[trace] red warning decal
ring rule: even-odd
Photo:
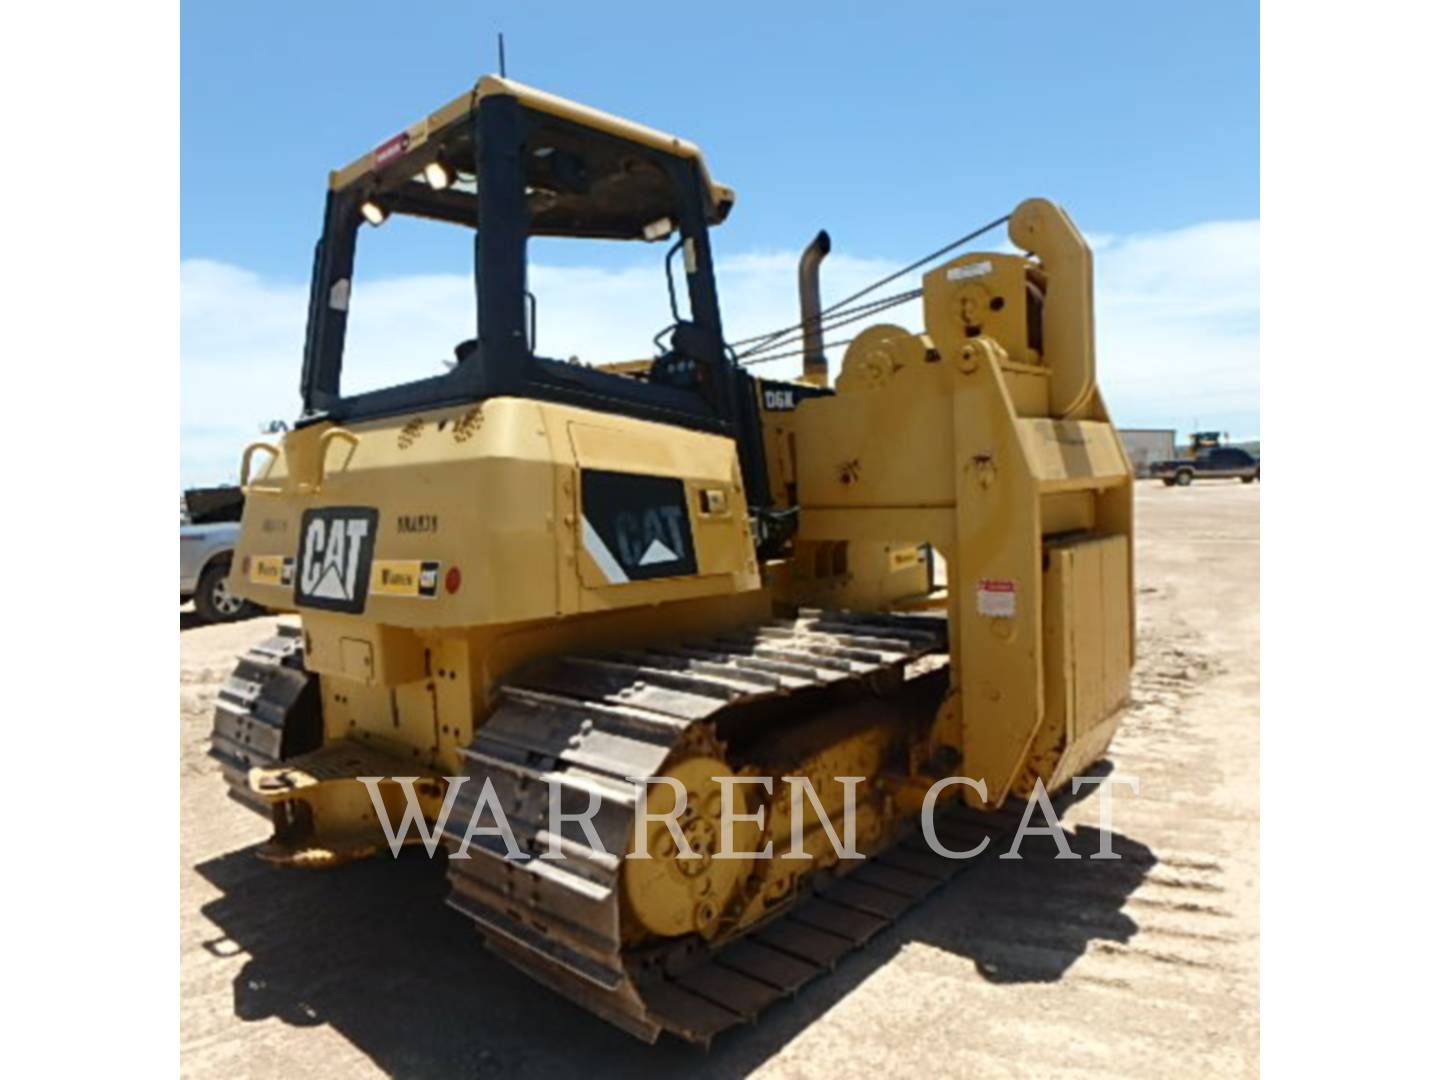
[[[376,168],[381,168],[398,158],[408,150],[410,143],[410,137],[408,132],[403,132],[376,148],[373,152],[373,159]]]
[[[976,593],[978,614],[990,617],[1014,617],[1016,612],[1017,592],[1017,583],[1012,579],[980,579],[977,583]]]

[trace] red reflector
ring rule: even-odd
[[[447,570],[444,581],[445,588],[447,593],[454,594],[459,590],[462,582],[462,577],[460,569],[456,566],[452,566]]]

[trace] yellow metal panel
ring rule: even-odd
[[[876,541],[847,540],[835,542],[798,542],[788,573],[781,583],[771,585],[777,600],[788,607],[809,607],[861,611],[884,611],[892,609],[898,602],[912,602],[926,595],[931,571],[921,548],[914,544]]]
[[[311,670],[352,680],[368,685],[395,686],[424,677],[426,667],[424,646],[413,631],[353,617],[308,611],[303,613],[306,639],[306,664]]]
[[[1027,260],[1020,256],[985,252],[966,254],[927,273],[924,279],[924,306],[926,329],[943,348],[954,348],[957,343],[984,335],[994,342],[1014,361],[1024,363],[1040,358],[1028,344],[1026,313],[1026,280]]]
[[[1007,386],[1018,416],[1036,416],[1043,415],[1048,406],[1049,392],[1048,372],[1043,369],[1021,368],[1008,364],[1003,367]]]
[[[801,515],[798,537],[807,541],[841,540],[882,541],[906,540],[932,543],[938,546],[947,546],[953,543],[955,524],[954,508],[934,509],[895,507],[850,510],[834,509],[807,509]]]
[[[883,390],[850,392],[800,402],[795,412],[799,498],[807,511],[801,515],[803,529],[810,508],[851,507],[942,507],[954,505],[955,421],[950,409],[955,379],[949,364],[910,365],[897,372]],[[883,539],[919,539],[892,535]]]
[[[1123,535],[1054,545],[1048,551],[1045,604],[1046,719],[1031,756],[1029,772],[1044,778],[1048,790],[1056,790],[1102,755],[1119,720],[1117,709],[1128,695],[1130,663],[1130,623],[1128,541]]]
[[[1074,562],[1074,572],[1071,591],[1072,600],[1070,616],[1074,658],[1075,730],[1083,731],[1108,712],[1105,697],[1105,619],[1100,552],[1096,544],[1079,544],[1070,549]]]
[[[340,673],[348,678],[367,684],[375,682],[375,663],[373,645],[367,640],[346,636],[339,637]]]
[[[967,776],[985,780],[991,805],[1002,802],[1024,764],[1044,715],[1044,671],[1041,642],[1042,590],[1039,504],[1016,433],[1015,418],[1004,388],[999,359],[993,349],[977,350],[974,363],[962,368],[953,399],[957,485],[956,542],[953,550],[945,552],[949,568],[952,679],[958,674],[963,732],[962,767]],[[1008,583],[1013,590],[1013,615],[999,616],[984,613],[980,595],[991,582]]]
[[[1098,480],[1102,485],[1128,483],[1132,475],[1121,443],[1112,426],[1107,421],[1059,421],[1047,418],[1021,418],[1016,421],[1017,431],[1035,478],[1044,492],[1095,487]]]
[[[1096,493],[1096,531],[1103,535],[1126,538],[1123,588],[1125,609],[1129,631],[1129,646],[1126,662],[1127,668],[1133,666],[1135,658],[1135,602],[1133,565],[1135,553],[1129,538],[1133,536],[1133,477],[1126,477],[1122,483],[1108,487]],[[1094,403],[1095,410],[1102,418],[1108,415],[1101,395],[1097,390]]]
[[[1075,705],[1073,625],[1069,616],[1073,606],[1072,587],[1074,572],[1073,552],[1068,548],[1055,548],[1048,553],[1048,566],[1044,573],[1044,613],[1043,658],[1045,674],[1045,719],[1036,741],[1037,748],[1044,752],[1061,748],[1072,739]],[[1048,786],[1051,778],[1045,777]]]
[[[570,423],[568,427],[576,461],[580,467],[618,471],[643,472],[655,475],[684,476],[672,451],[676,443],[673,429],[654,428],[640,430],[620,417],[613,422]],[[715,474],[716,463],[700,461],[700,466],[711,465],[710,477],[728,480],[728,469],[722,468],[720,476]]]
[[[1043,535],[1050,536],[1061,533],[1088,531],[1094,529],[1096,522],[1095,497],[1093,490],[1065,492],[1043,496],[1041,502]]]
[[[1129,546],[1126,536],[1113,536],[1100,541],[1102,594],[1104,607],[1104,695],[1106,712],[1119,707],[1129,696],[1131,626],[1129,564]]]

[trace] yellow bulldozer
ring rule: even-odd
[[[490,75],[463,95],[331,176],[310,296],[299,421],[278,439],[247,446],[240,466],[247,502],[230,584],[238,596],[301,618],[241,657],[218,702],[211,749],[235,798],[273,819],[263,858],[317,868],[386,851],[408,806],[444,839],[452,905],[510,962],[603,1018],[648,1041],[667,1031],[701,1043],[794,990],[893,920],[940,878],[947,859],[914,840],[928,796],[978,822],[1038,785],[1055,792],[1105,753],[1133,662],[1132,474],[1095,382],[1091,251],[1063,210],[1030,198],[1002,219],[1015,251],[961,253],[923,274],[923,331],[873,324],[850,342],[832,387],[822,338],[827,318],[879,306],[820,309],[821,234],[800,262],[802,376],[793,382],[754,377],[723,329],[710,237],[736,204],[692,142]],[[445,222],[474,233],[475,325],[450,367],[429,377],[355,394],[340,389],[358,234],[398,214]],[[594,368],[537,355],[526,246],[536,236],[668,244],[673,321],[649,359]]]

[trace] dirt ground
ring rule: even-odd
[[[1022,861],[987,860],[956,879],[799,996],[717,1040],[708,1054],[672,1039],[647,1047],[579,1010],[491,957],[462,917],[443,906],[444,868],[418,855],[314,873],[271,869],[251,854],[269,826],[227,799],[215,765],[205,756],[214,695],[238,651],[269,632],[273,618],[220,627],[189,627],[182,613],[180,692],[182,1067],[191,1076],[363,1075],[438,1076],[629,1074],[659,1069],[697,1075],[844,1076],[906,1072],[946,1076],[1249,1075],[1258,1071],[1259,485],[1219,484],[1169,490],[1149,481],[1137,488],[1137,575],[1140,651],[1130,708],[1110,753],[1114,775],[1139,778],[1139,795],[1115,791],[1115,862],[1055,861],[1029,840]],[[1092,797],[1069,808],[1064,824],[1077,851],[1095,852],[1100,801]]]

